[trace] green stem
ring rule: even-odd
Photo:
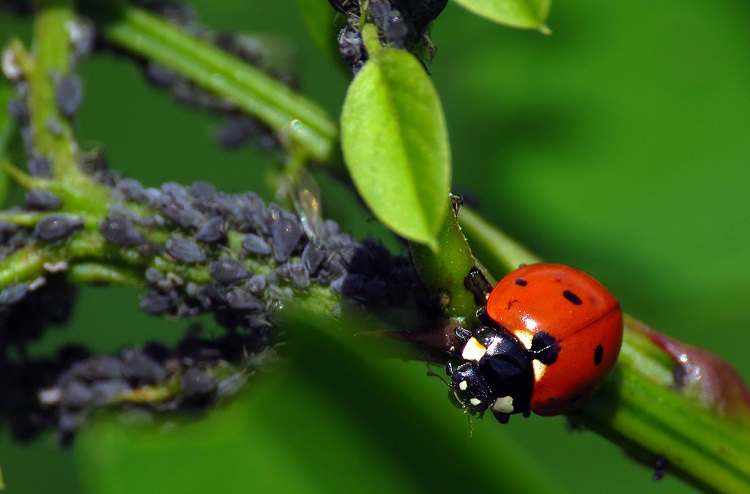
[[[68,280],[75,284],[89,284],[94,285],[98,284],[135,286],[139,287],[143,285],[143,270],[135,269],[128,267],[116,266],[109,263],[105,264],[93,262],[82,262],[71,267],[68,273]]]
[[[19,44],[14,45],[17,54],[25,60],[25,75],[28,86],[28,104],[30,112],[30,125],[35,152],[51,161],[58,189],[63,189],[66,193],[65,208],[72,210],[86,210],[98,213],[105,212],[109,195],[102,185],[90,180],[81,170],[78,163],[80,158],[77,144],[74,139],[70,122],[60,114],[56,100],[56,79],[69,73],[70,67],[70,41],[66,27],[73,19],[72,2],[61,0],[44,5],[35,18],[34,33],[33,57],[28,57]],[[61,131],[51,132],[48,123],[54,120]],[[36,185],[44,183],[44,179],[30,178],[26,182],[36,181]],[[10,172],[12,167],[6,162],[2,162],[3,168]],[[23,175],[20,171],[13,176],[17,179]],[[52,186],[44,187],[53,190]]]
[[[158,17],[135,7],[123,7],[114,19],[97,18],[104,35],[110,42],[171,69],[202,87],[232,102],[270,127],[283,140],[306,149],[310,156],[321,162],[330,161],[338,133],[336,125],[320,107],[258,69],[253,67],[207,42],[193,36]]]
[[[416,268],[421,278],[433,291],[447,295],[445,306],[447,315],[463,323],[474,320],[477,306],[472,294],[466,290],[463,281],[475,265],[470,248],[459,226],[452,208],[445,208],[446,212],[445,218],[438,236],[438,247],[437,251],[424,244],[412,242],[410,246]]]

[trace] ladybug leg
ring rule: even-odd
[[[469,330],[461,326],[457,326],[454,331],[454,334],[461,344],[465,345],[472,336],[472,332]]]
[[[492,286],[484,275],[482,271],[475,267],[472,267],[464,280],[464,285],[467,290],[473,294],[475,302],[478,306],[482,306],[486,305],[487,299],[492,289]]]
[[[509,422],[510,414],[501,412],[493,412],[494,415],[498,422],[502,424],[506,424]]]
[[[531,347],[529,351],[533,358],[546,365],[556,362],[560,348],[555,338],[544,331],[534,334]]]

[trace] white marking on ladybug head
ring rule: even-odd
[[[513,404],[514,400],[512,396],[497,397],[491,408],[494,412],[509,413],[514,413],[514,406]]]
[[[527,350],[531,349],[534,333],[530,331],[520,330],[516,330],[513,334],[522,344]]]
[[[466,360],[478,362],[483,358],[487,351],[487,348],[483,345],[475,338],[471,337],[467,342],[464,347],[462,351],[462,358]]]
[[[481,404],[481,400],[477,398],[472,398],[469,400],[471,405],[477,407],[475,406],[479,406]]]
[[[546,371],[547,365],[543,363],[536,359],[535,358],[532,362],[535,382],[539,382],[542,378]]]
[[[458,384],[458,388],[462,391],[466,391],[468,388],[468,384],[466,380],[463,380]]]

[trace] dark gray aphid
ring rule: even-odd
[[[151,315],[160,315],[169,311],[172,306],[172,299],[168,296],[155,293],[152,293],[147,295],[141,300],[140,309]]]
[[[222,216],[215,216],[203,223],[203,224],[195,235],[195,238],[200,241],[208,243],[215,243],[221,241],[226,238],[227,228],[226,222]]]
[[[301,223],[294,217],[283,211],[281,211],[271,225],[271,240],[274,251],[274,255],[277,261],[282,262],[286,261],[296,248],[300,241],[303,235],[303,229]]]
[[[125,246],[133,245],[143,241],[143,236],[136,228],[132,221],[124,216],[116,214],[112,214],[104,218],[100,225],[100,230],[105,239],[110,242],[120,245]]]
[[[62,205],[62,199],[56,194],[49,191],[38,189],[34,189],[26,192],[25,196],[26,198],[26,205],[28,209],[40,211],[50,211],[59,210]]]
[[[192,184],[190,191],[198,208],[205,212],[211,209],[217,195],[217,192],[214,186],[207,182],[203,181],[197,181]]]
[[[9,306],[14,304],[20,301],[27,295],[28,291],[28,283],[19,283],[17,284],[11,285],[1,291],[0,292],[0,305]]]
[[[146,66],[144,72],[147,80],[151,83],[158,87],[164,88],[168,88],[181,80],[180,76],[172,70],[150,61]]]
[[[233,289],[228,292],[226,298],[226,302],[229,307],[236,310],[251,311],[256,311],[264,309],[264,304],[261,300],[245,290],[239,289]]]
[[[183,238],[178,237],[169,239],[166,243],[166,252],[175,259],[182,262],[189,263],[200,263],[206,261],[206,254],[196,242]]]
[[[80,219],[57,214],[52,214],[41,220],[36,226],[34,230],[34,236],[40,240],[53,241],[63,239],[68,237],[84,226],[84,222]]]
[[[244,266],[240,261],[227,257],[223,257],[217,261],[213,262],[210,268],[212,277],[220,283],[225,284],[233,283],[251,277],[253,273]]]
[[[308,270],[309,274],[314,276],[318,271],[328,255],[324,247],[320,245],[309,243],[302,252],[302,260],[305,264]]]
[[[162,251],[162,245],[156,242],[150,241],[148,240],[143,242],[137,246],[137,250],[140,255],[147,257],[151,257],[158,254]]]
[[[219,143],[228,148],[233,149],[237,148],[246,143],[259,129],[257,122],[246,116],[235,116],[228,119],[217,131],[215,136]]]
[[[167,371],[155,360],[138,349],[128,349],[123,351],[121,355],[124,371],[128,378],[136,381],[141,384],[156,384],[166,381],[168,377]]]
[[[244,235],[242,239],[242,246],[248,253],[258,255],[268,255],[272,253],[272,249],[270,245],[261,237],[255,234],[249,233],[251,234]]]
[[[356,29],[347,24],[341,30],[337,38],[339,51],[344,62],[351,66],[355,74],[360,69],[367,57],[366,51],[364,45],[361,35]]]
[[[257,295],[262,294],[265,289],[266,285],[266,277],[260,274],[254,274],[250,279],[246,281],[244,285],[246,289],[252,293]]]
[[[176,183],[168,182],[162,185],[161,194],[152,205],[157,208],[166,216],[182,227],[198,228],[205,220],[202,214],[193,205],[193,199],[186,188]]]
[[[127,199],[140,202],[146,202],[147,198],[146,191],[142,184],[136,180],[127,178],[123,179],[120,179],[115,186],[115,191],[117,192]]]
[[[35,155],[29,160],[28,165],[29,173],[34,176],[40,177],[49,178],[53,176],[53,170],[51,161],[47,158],[39,155]]]
[[[74,75],[60,76],[56,83],[56,100],[57,106],[61,114],[67,118],[72,118],[77,112],[80,106],[82,99],[82,92],[83,94],[81,79]]]
[[[72,378],[78,378],[83,380],[90,381],[119,378],[123,373],[123,367],[119,359],[111,356],[97,356],[86,360],[74,363],[71,367],[68,375]]]
[[[76,380],[72,380],[61,387],[61,405],[68,408],[83,408],[91,402],[94,396],[93,391],[83,382]]]
[[[302,289],[310,287],[310,277],[309,272],[307,268],[304,264],[300,263],[290,265],[288,273],[289,278],[296,287]]]
[[[9,101],[7,107],[9,115],[20,125],[27,125],[29,121],[30,114],[29,113],[28,107],[23,99],[18,98],[14,98]]]
[[[61,121],[55,117],[51,117],[46,121],[45,126],[50,133],[54,136],[57,137],[61,136],[63,131]]]
[[[182,377],[182,383],[183,391],[186,396],[204,395],[212,392],[216,387],[218,380],[199,369],[194,367],[185,372]]]

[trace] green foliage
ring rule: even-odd
[[[385,49],[373,54],[365,66],[357,75],[348,90],[341,117],[342,134],[341,138],[344,157],[353,181],[368,206],[380,221],[405,238],[437,247],[436,237],[448,205],[447,201],[450,179],[450,155],[444,117],[439,98],[430,79],[413,56],[400,50]]]
[[[514,27],[536,29],[548,35],[549,30],[545,23],[550,9],[551,0],[452,0],[473,13],[497,23]]]

